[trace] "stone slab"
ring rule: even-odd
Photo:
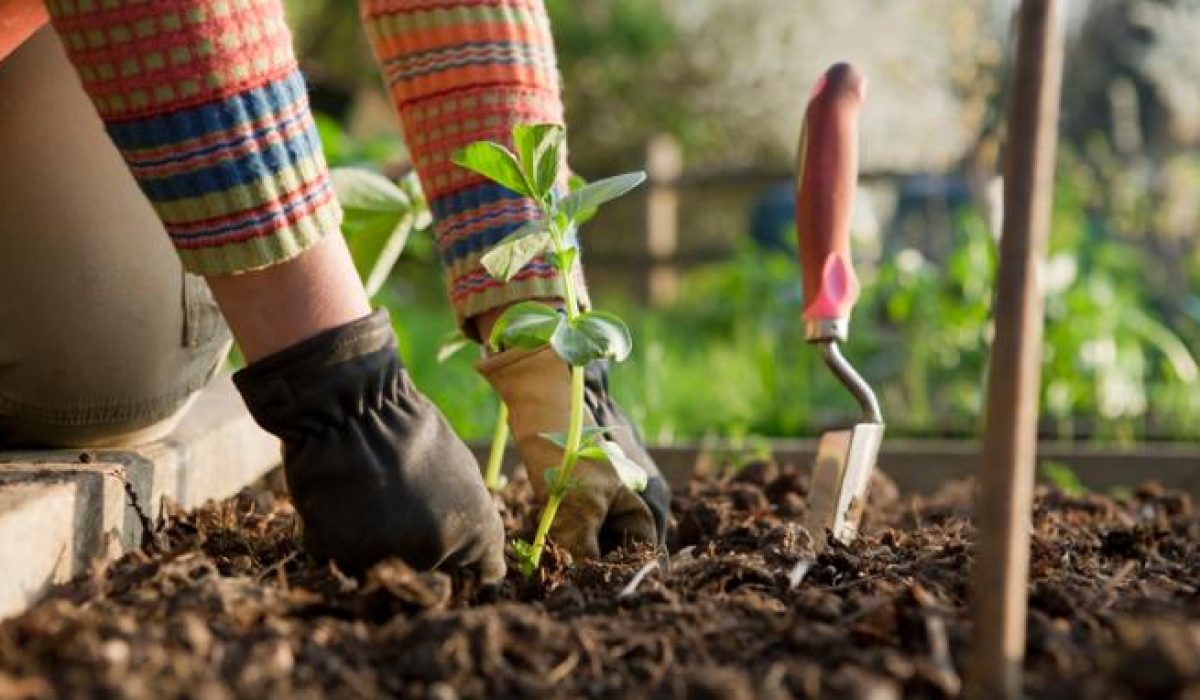
[[[52,450],[0,451],[0,618],[22,611],[49,587],[85,572],[94,561],[110,559],[141,545],[146,526],[159,520],[167,498],[188,509],[232,495],[277,467],[282,461],[278,441],[257,427],[246,411],[231,381],[223,376],[203,391],[176,430],[164,440],[130,450]]]
[[[77,489],[66,483],[22,483],[6,485],[0,489],[0,537],[5,538],[0,550],[0,603],[0,618],[20,611],[28,602],[37,598],[53,585],[74,575],[81,552],[76,533],[75,518],[78,501]]]

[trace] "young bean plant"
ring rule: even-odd
[[[580,458],[610,463],[624,484],[638,493],[646,488],[647,473],[606,436],[606,428],[584,426],[584,368],[590,362],[607,359],[619,362],[627,358],[633,345],[627,325],[615,314],[581,308],[574,270],[579,254],[577,230],[602,205],[631,191],[645,180],[644,172],[629,173],[586,184],[574,177],[566,194],[559,187],[566,131],[556,124],[520,125],[513,128],[513,150],[496,142],[480,141],[463,148],[452,156],[455,163],[536,202],[541,216],[515,230],[483,256],[481,263],[492,277],[507,282],[539,256],[558,269],[564,303],[561,310],[540,302],[524,301],[509,307],[496,322],[487,341],[493,350],[513,348],[533,349],[549,345],[570,367],[570,404],[566,433],[541,435],[563,449],[560,465],[545,472],[548,495],[533,542],[513,542],[524,575],[531,576],[539,564],[549,531],[566,493],[579,485],[571,476]]]

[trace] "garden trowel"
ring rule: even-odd
[[[805,340],[817,346],[827,366],[855,398],[862,410],[861,420],[849,428],[827,431],[821,436],[810,485],[806,525],[820,550],[826,543],[828,533],[843,543],[854,540],[863,514],[867,490],[885,429],[877,400],[869,386],[842,355],[838,345],[847,340],[849,317],[859,289],[849,250],[849,226],[857,177],[857,119],[866,89],[866,79],[849,64],[836,64],[823,75],[808,101],[797,161],[796,226],[803,284]]]

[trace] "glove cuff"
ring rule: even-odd
[[[570,408],[570,367],[548,346],[533,350],[508,350],[486,358],[477,364],[476,369],[489,383],[509,408],[510,424],[515,440],[519,442],[529,439],[541,440],[540,432],[566,432]]]
[[[262,359],[235,373],[233,379],[254,419],[266,430],[285,439],[297,431],[341,424],[348,415],[358,414],[381,401],[384,389],[403,368],[396,354],[395,340],[386,309],[381,309],[362,318],[326,331]]]

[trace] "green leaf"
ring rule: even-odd
[[[603,349],[603,357],[619,362],[624,361],[629,355],[632,349],[632,340],[630,332],[626,324],[616,315],[608,312],[598,311],[590,311],[582,314],[574,319],[573,324],[579,331],[591,339]]]
[[[331,171],[331,179],[344,212],[342,230],[353,260],[369,296],[373,296],[381,289],[404,250],[413,226],[415,210],[424,209],[423,202],[416,202],[400,187],[381,175],[357,168],[338,168]]]
[[[365,285],[373,276],[379,281],[381,273],[376,272],[377,264],[386,253],[395,262],[396,251],[407,243],[410,217],[403,214],[391,213],[362,214],[347,210],[342,223],[342,232],[356,269]]]
[[[418,176],[417,171],[410,171],[397,182],[403,192],[411,199],[414,216],[413,229],[422,230],[431,226],[433,222],[431,213]]]
[[[338,121],[325,114],[319,113],[314,113],[313,118],[327,163],[332,165],[344,162],[349,159],[351,149],[348,137],[342,129]]]
[[[452,161],[459,166],[483,176],[520,195],[533,196],[533,188],[525,176],[516,155],[501,144],[485,141],[479,141],[460,149],[453,154]]]
[[[559,328],[565,325],[565,318],[557,310],[539,302],[525,301],[509,307],[496,322],[492,330],[489,343],[493,348],[508,347],[533,349],[550,343]]]
[[[372,214],[385,213],[400,215],[408,212],[412,206],[411,198],[398,186],[386,177],[370,171],[358,168],[335,168],[330,171],[331,181],[340,204],[347,215],[354,213]]]
[[[581,449],[598,444],[601,440],[606,438],[613,429],[608,427],[594,426],[596,427],[584,427],[582,431],[581,440]]]
[[[552,191],[558,179],[559,169],[562,162],[562,151],[565,140],[565,131],[561,128],[556,126],[549,139],[543,142],[537,153],[536,185],[543,198]]]
[[[399,221],[385,240],[377,253],[364,282],[364,287],[369,297],[374,297],[383,287],[404,250],[413,227],[413,218],[412,214],[406,214]]]
[[[531,577],[537,566],[540,553],[531,543],[520,539],[513,539],[511,543],[514,553],[518,560],[520,569],[523,575],[527,578]]]
[[[648,484],[648,476],[645,470],[626,455],[617,443],[607,440],[599,442],[599,447],[604,453],[623,484],[636,493],[644,491]]]
[[[460,330],[455,330],[443,336],[440,340],[436,356],[438,364],[445,362],[460,351],[472,343]]]
[[[569,274],[578,255],[578,247],[570,246],[553,252],[553,259],[557,269],[564,274]]]
[[[543,473],[544,482],[547,486],[547,489],[551,495],[560,498],[566,495],[567,492],[573,489],[578,488],[582,485],[581,481],[573,476],[569,478],[564,482],[560,483],[560,472],[559,468],[548,468]]]
[[[515,231],[482,256],[481,263],[492,277],[504,281],[509,281],[534,258],[543,253],[552,243],[550,233],[546,228],[545,221],[541,219],[527,223]]]
[[[600,180],[586,185],[565,197],[559,205],[560,210],[573,220],[578,222],[580,215],[596,209],[606,203],[622,196],[638,186],[646,180],[646,174],[640,171],[616,176]]]
[[[1051,460],[1045,460],[1040,465],[1041,476],[1052,485],[1070,496],[1079,496],[1086,494],[1088,490],[1070,466],[1064,463]]]
[[[1154,346],[1165,356],[1178,378],[1183,382],[1189,384],[1196,382],[1200,374],[1200,368],[1183,340],[1170,329],[1138,308],[1128,308],[1122,315],[1122,320],[1128,328]]]
[[[573,193],[579,191],[588,184],[587,180],[576,174],[572,173],[569,178],[569,193]],[[591,220],[595,216],[597,209],[593,209],[583,210],[579,211],[573,218],[576,225],[581,226]]]
[[[569,364],[576,367],[581,367],[595,360],[602,359],[605,355],[605,347],[570,323],[566,322],[558,326],[549,340],[556,353]]]
[[[608,428],[597,426],[584,426],[581,432],[581,445],[585,446],[594,444],[598,441],[599,437],[609,432]],[[539,433],[539,436],[551,442],[562,449],[566,449],[566,439],[567,437],[565,433]]]
[[[528,180],[533,183],[535,196],[543,200],[551,190],[557,177],[562,148],[565,138],[565,131],[562,126],[555,124],[535,124],[533,125],[518,125],[513,128],[513,138],[520,164]]]
[[[557,328],[549,342],[558,354],[572,366],[583,366],[592,361],[603,359],[610,359],[620,362],[628,357],[632,348],[632,340],[628,328],[620,318],[608,312],[591,311],[581,314],[569,322],[561,325]]]
[[[607,461],[607,455],[601,447],[597,444],[583,447],[579,450],[578,454],[581,458],[602,461]]]

